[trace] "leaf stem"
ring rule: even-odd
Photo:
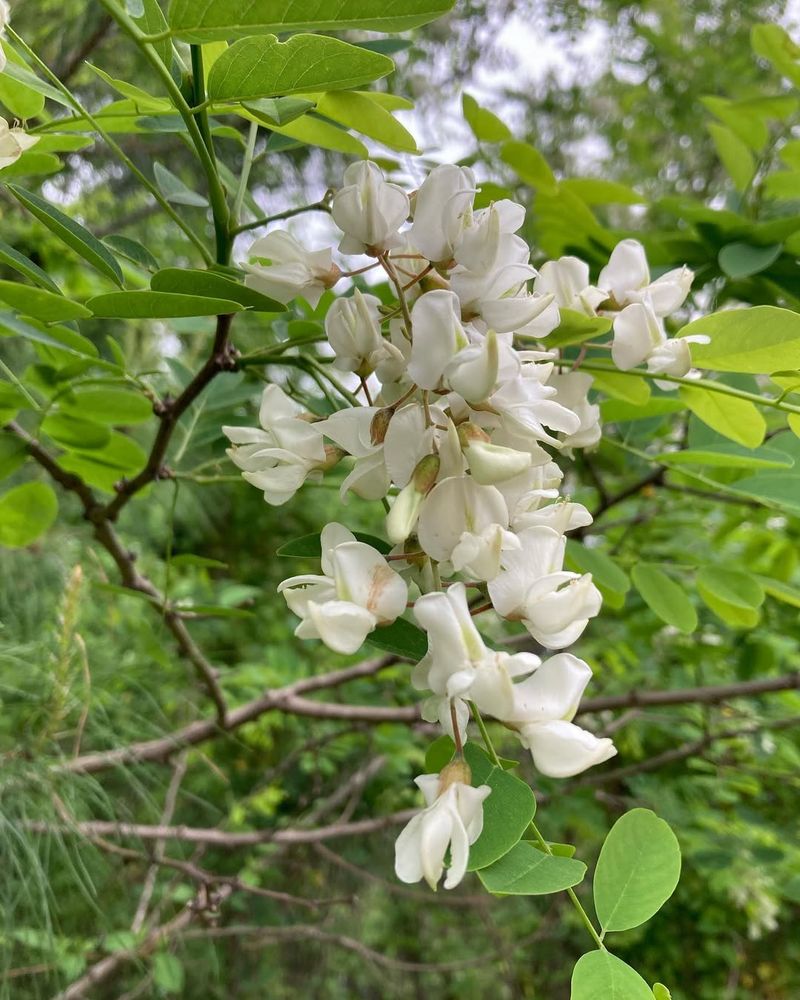
[[[255,149],[259,126],[257,122],[251,120],[249,128],[248,138],[243,161],[239,184],[231,213],[231,219],[234,223],[238,221],[246,192]]]
[[[470,700],[469,704],[472,714],[480,732],[484,745],[490,758],[496,767],[502,767],[502,763],[496,751],[481,714],[476,704]],[[592,921],[572,888],[566,888],[567,894],[583,924],[599,949],[605,950],[605,946]],[[553,857],[552,849],[539,830],[532,819],[528,828],[543,851]]]

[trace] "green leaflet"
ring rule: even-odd
[[[697,626],[697,614],[685,590],[656,565],[642,562],[635,565],[631,574],[634,585],[645,602],[661,620],[687,634],[693,632]]]
[[[710,338],[710,344],[691,344],[692,361],[699,367],[715,371],[766,374],[782,370],[800,368],[800,315],[790,310],[771,306],[755,306],[748,308],[724,310],[696,320],[681,329],[679,336],[703,334]]]
[[[238,302],[226,299],[208,298],[192,295],[146,290],[144,291],[111,293],[98,296],[88,300],[87,305],[95,316],[106,318],[166,318],[221,315],[238,312],[245,308]]]
[[[10,184],[6,187],[17,199],[29,211],[59,239],[73,250],[93,267],[121,287],[123,283],[122,273],[116,260],[109,250],[87,230],[38,195],[14,184]]]
[[[284,43],[271,35],[243,38],[236,42],[214,63],[208,79],[208,95],[211,100],[232,101],[282,96],[302,92],[348,89],[375,80],[392,72],[395,64],[387,57],[330,37],[309,34],[293,36]]]
[[[498,861],[478,872],[479,878],[489,892],[496,894],[527,895],[541,895],[555,893],[578,884],[583,880],[587,867],[577,859],[546,854],[527,841],[520,841]]]
[[[0,496],[0,546],[15,548],[29,545],[47,531],[55,520],[58,510],[58,505],[55,493],[49,485],[39,482],[31,482],[14,487]]]
[[[364,30],[393,33],[420,26],[438,18],[452,8],[454,0],[319,0],[254,0],[246,4],[238,0],[208,0],[201,4],[194,0],[172,0],[169,10],[169,25],[174,33],[189,41],[206,41],[214,39],[227,39],[249,34],[264,33],[272,34],[293,31],[334,31],[354,28]]]
[[[606,951],[597,950],[584,955],[580,958],[573,971],[571,986],[570,1000],[653,1000],[653,992],[637,972],[620,959]]]
[[[492,790],[483,807],[484,823],[481,835],[470,849],[468,871],[474,871],[486,868],[507,854],[520,840],[535,814],[536,804],[533,792],[528,784],[492,762],[484,751],[471,742],[465,747],[465,757],[472,771],[472,785],[476,787],[487,783]]]
[[[681,858],[678,842],[668,824],[648,809],[632,809],[617,820],[606,838],[600,853],[593,881],[594,900],[598,918],[604,931],[628,930],[645,922],[657,912],[675,890],[680,876]]]

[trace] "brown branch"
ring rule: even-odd
[[[99,837],[115,837],[148,840],[169,840],[208,845],[229,849],[248,847],[266,843],[293,845],[318,843],[327,840],[373,833],[405,822],[418,813],[418,809],[410,809],[384,816],[305,829],[300,828],[269,829],[241,832],[230,832],[214,828],[199,828],[182,825],[175,826],[92,820],[68,824],[54,824],[43,821],[31,821],[24,824],[26,829],[39,834],[70,834],[95,839]]]
[[[229,341],[229,337],[233,314],[217,316],[216,331],[211,353],[203,366],[175,399],[162,403],[157,409],[160,425],[144,468],[136,476],[119,484],[116,497],[104,508],[103,515],[105,519],[114,521],[122,509],[135,494],[164,474],[163,466],[166,453],[177,423],[182,415],[214,378],[221,372],[235,370],[235,356]]]
[[[56,75],[61,79],[62,83],[67,84],[83,63],[108,34],[115,23],[111,15],[103,15],[94,31],[87,37],[79,47],[68,59],[63,68],[56,71]]]
[[[135,556],[124,546],[109,520],[107,510],[97,499],[90,487],[79,477],[63,469],[38,441],[13,420],[6,424],[6,429],[25,443],[29,455],[41,466],[65,489],[75,494],[82,503],[85,519],[92,524],[95,537],[116,563],[123,586],[152,598],[168,629],[172,632],[183,655],[193,666],[218,710],[216,723],[224,727],[227,708],[215,669],[207,660],[189,633],[179,612],[166,605],[163,597],[150,581],[136,569]]]
[[[577,714],[583,714],[609,709],[663,706],[692,703],[697,704],[715,704],[735,698],[746,697],[773,692],[800,689],[800,670],[788,674],[770,678],[713,686],[678,689],[669,691],[633,692],[619,696],[603,696],[583,700]]]
[[[107,956],[89,968],[86,973],[57,995],[53,1000],[82,1000],[87,997],[87,991],[111,978],[126,963],[144,958],[156,951],[161,944],[183,931],[205,907],[202,900],[197,899],[191,902],[169,921],[150,932],[142,943],[131,949],[121,950]],[[213,907],[220,905],[231,895],[232,889],[227,886],[221,886],[211,902]]]
[[[417,721],[419,717],[418,708],[388,708],[317,702],[301,697],[303,693],[328,689],[356,679],[367,677],[396,662],[394,657],[384,656],[333,672],[304,679],[282,688],[271,691],[230,711],[227,716],[225,731],[232,731],[270,711],[276,710],[292,714],[331,719],[343,719],[373,723],[396,721],[407,723]],[[221,731],[217,719],[206,719],[196,721],[164,737],[129,745],[123,748],[84,755],[55,765],[55,770],[88,774],[114,767],[149,761],[163,761],[182,748],[199,744],[218,735]]]

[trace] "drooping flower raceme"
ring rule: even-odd
[[[533,653],[490,648],[480,615],[493,615],[491,622],[519,621],[546,650],[567,650],[600,611],[601,596],[590,575],[565,569],[566,533],[592,524],[590,511],[566,495],[563,464],[576,450],[596,448],[602,431],[592,377],[580,368],[586,350],[603,349],[624,370],[644,364],[657,375],[684,376],[691,365],[690,337],[668,338],[664,320],[686,300],[692,276],[688,268],[672,267],[654,280],[642,245],[624,239],[596,277],[585,262],[569,255],[533,268],[530,249],[522,236],[525,208],[506,199],[475,208],[476,179],[469,167],[436,166],[414,193],[391,182],[374,162],[350,165],[332,203],[332,218],[342,231],[339,252],[373,257],[366,269],[383,269],[388,291],[357,287],[327,308],[323,354],[313,366],[314,377],[328,382],[313,414],[293,400],[304,374],[285,393],[274,384],[264,391],[257,427],[226,427],[232,460],[273,505],[287,502],[303,484],[335,474],[341,497],[384,502],[383,534],[393,547],[386,556],[335,522],[322,530],[322,573],[290,577],[279,588],[298,619],[297,637],[320,640],[337,653],[354,653],[372,631],[393,626],[396,641],[427,638],[427,652],[412,671],[412,686],[427,693],[422,714],[454,739],[455,759],[449,770],[417,779],[429,805],[398,837],[396,867],[400,879],[438,884],[449,846],[451,863],[444,885],[456,886],[465,871],[470,847],[480,832],[487,788],[473,788],[461,756],[471,705],[515,733],[542,774],[568,777],[609,759],[616,752],[611,740],[596,737],[573,723],[591,669],[569,651],[541,660]],[[288,234],[276,230],[252,245],[247,284],[284,303],[301,297],[314,307],[338,279],[364,271],[363,261],[338,267],[332,247],[310,252]],[[598,343],[586,342],[569,357],[547,341],[561,322],[562,309],[596,319]],[[286,340],[275,354],[294,368],[294,346]],[[613,342],[601,330],[613,323]]]

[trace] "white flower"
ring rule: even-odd
[[[300,638],[320,638],[331,650],[348,655],[357,651],[369,633],[379,626],[391,623],[405,611],[408,595],[406,582],[389,565],[384,557],[375,548],[356,540],[354,535],[341,525],[335,522],[325,526],[321,534],[322,562],[323,575],[301,575],[284,580],[279,586],[290,609],[302,619],[294,634]]]
[[[334,196],[331,207],[332,217],[344,234],[338,248],[344,253],[351,254],[368,253],[374,255],[397,246],[402,242],[397,232],[409,215],[409,199],[405,192],[396,185],[386,182],[382,170],[374,163],[367,160],[349,165],[344,174],[344,185]]]
[[[546,526],[535,526],[522,530],[518,535],[522,548],[504,551],[502,558],[503,570],[488,585],[490,599],[497,613],[506,618],[521,620],[533,637],[547,648],[559,649],[571,645],[582,633],[591,618],[598,614],[602,600],[590,574],[581,575],[562,570],[566,540],[563,535]]]
[[[553,503],[521,512],[512,521],[514,531],[518,532],[533,526],[546,526],[561,534],[590,525],[593,521],[592,514],[581,504],[560,499]]]
[[[385,496],[390,486],[390,481],[384,458],[383,447],[379,444],[373,444],[371,434],[372,422],[379,411],[379,407],[355,407],[337,411],[326,419],[315,425],[333,442],[356,460],[353,468],[341,484],[340,495],[346,503],[346,494],[351,491],[364,500],[378,500]]]
[[[485,275],[495,271],[510,259],[526,261],[530,250],[522,239],[512,235],[524,224],[525,212],[523,206],[506,199],[494,203],[474,214],[462,231],[453,254],[456,263],[467,272],[476,275]]]
[[[562,443],[546,431],[545,427],[569,435],[577,433],[581,425],[580,417],[556,400],[557,389],[545,384],[552,372],[552,366],[548,364],[527,363],[522,366],[518,376],[507,381],[498,388],[490,399],[491,408],[500,414],[502,431],[509,438],[502,443],[525,451],[525,442],[543,441],[557,447]]]
[[[433,389],[437,387],[445,370],[459,351],[469,346],[469,340],[461,322],[459,302],[454,292],[438,289],[424,293],[414,304],[411,313],[413,336],[410,361],[408,367],[408,377],[422,389]]]
[[[266,260],[270,263],[242,264],[248,274],[244,283],[249,287],[284,304],[297,297],[303,297],[315,309],[323,293],[338,281],[341,273],[338,267],[333,263],[331,248],[315,251],[309,251],[287,232],[277,230],[255,241],[249,249],[249,258]]]
[[[476,188],[474,174],[470,169],[451,165],[441,165],[433,168],[414,197],[414,218],[409,234],[410,243],[428,260],[438,263],[446,263],[452,259],[455,244],[461,234],[465,217],[469,213]]]
[[[684,378],[691,370],[692,362],[689,344],[694,343],[706,344],[710,342],[710,337],[699,334],[680,338],[675,338],[667,340],[654,349],[647,359],[648,370],[655,373],[661,373]],[[663,388],[675,390],[676,384],[665,381],[657,380],[656,384]]]
[[[624,307],[614,320],[614,337],[612,347],[612,361],[622,371],[630,370],[643,362],[667,340],[662,321],[656,314],[649,302],[636,302]]]
[[[464,449],[464,454],[467,460],[472,477],[481,485],[495,485],[513,478],[531,466],[533,458],[529,452],[523,452],[476,439],[468,441]]]
[[[481,711],[500,720],[506,719],[512,711],[514,699],[512,678],[528,674],[540,664],[539,658],[531,653],[510,654],[487,648],[471,617],[463,583],[454,583],[444,592],[433,592],[418,598],[414,606],[414,615],[418,623],[428,634],[428,652],[413,671],[412,682],[416,688],[432,690],[435,697],[425,704],[423,715],[431,721],[437,717],[444,729],[452,735],[451,701],[473,700]],[[459,713],[459,726],[465,725],[467,719]]]
[[[470,579],[485,581],[493,579],[500,571],[503,551],[520,547],[519,540],[513,532],[504,529],[498,524],[490,524],[478,534],[465,532],[451,553],[450,562],[454,570],[466,574]]]
[[[0,0],[0,32],[4,31],[10,20],[10,9],[7,0]]]
[[[336,355],[335,367],[345,371],[354,371],[364,376],[370,373],[382,356],[383,339],[381,333],[381,321],[379,311],[380,300],[373,295],[363,294],[357,288],[351,298],[339,297],[331,304],[325,319],[325,329],[328,340]]]
[[[599,305],[608,297],[606,292],[591,285],[589,267],[587,263],[573,256],[565,256],[553,261],[545,262],[541,267],[534,281],[534,292],[544,295],[552,295],[558,306],[588,315],[594,316]]]
[[[422,503],[417,530],[418,539],[423,550],[430,556],[440,562],[450,559],[457,545],[465,540],[465,535],[480,535],[487,528],[495,524],[503,528],[508,528],[508,512],[504,498],[496,487],[480,485],[469,476],[453,476],[439,481]]]
[[[0,169],[10,166],[18,160],[26,150],[32,147],[39,141],[39,137],[30,135],[20,128],[10,128],[6,120],[0,117]],[[3,48],[0,44],[0,53]],[[4,66],[0,66],[1,71]]]
[[[310,476],[319,479],[327,457],[320,426],[299,418],[304,411],[301,406],[285,395],[279,387],[270,384],[263,392],[259,413],[260,428],[233,426],[223,426],[223,430],[233,446],[227,450],[228,457],[243,471],[243,478],[264,491],[265,500],[272,505],[280,505],[288,501]]]
[[[601,271],[598,281],[601,288],[607,291],[618,307],[648,299],[656,315],[660,317],[667,316],[681,306],[689,292],[694,275],[686,266],[672,270],[651,282],[649,268],[644,247],[637,240],[627,239],[620,242],[614,249],[605,268]]]
[[[521,743],[531,751],[535,767],[545,775],[558,778],[570,777],[617,754],[612,741],[607,738],[600,739],[572,723],[586,686],[591,677],[591,670],[585,662],[568,653],[561,653],[546,660],[527,678],[514,686],[514,702],[511,717],[505,720],[506,724],[518,730]]]
[[[410,884],[424,879],[434,891],[443,873],[445,853],[450,849],[450,864],[444,883],[446,889],[453,889],[462,881],[468,862],[469,848],[479,837],[483,827],[483,802],[492,791],[487,784],[475,788],[460,781],[454,781],[441,790],[439,774],[420,775],[415,781],[423,793],[428,807],[412,818],[397,838],[395,849],[395,871],[400,881]]]
[[[568,372],[563,374],[553,375],[548,379],[548,385],[556,390],[555,400],[576,415],[580,421],[580,425],[575,432],[563,435],[561,441],[563,448],[590,448],[598,443],[601,437],[600,408],[597,404],[589,403],[588,394],[593,381],[591,376],[581,372]]]

